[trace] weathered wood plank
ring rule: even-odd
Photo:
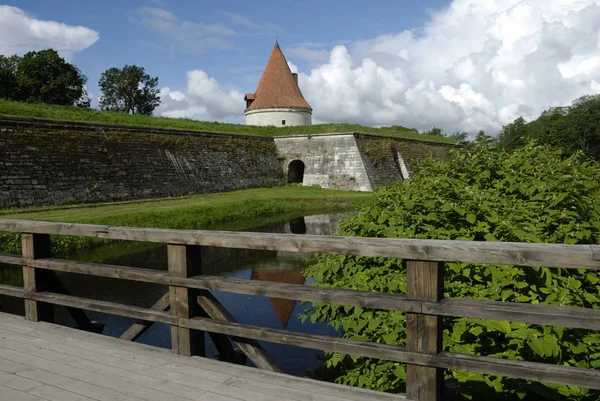
[[[565,307],[519,303],[450,298],[445,298],[439,303],[434,303],[409,300],[404,295],[350,290],[323,288],[292,284],[245,280],[212,276],[197,276],[189,278],[169,277],[166,272],[135,268],[49,259],[25,261],[29,265],[39,268],[122,279],[169,285],[184,286],[189,288],[225,291],[250,295],[256,295],[314,302],[330,303],[355,306],[366,308],[395,310],[445,316],[484,318],[495,320],[504,320],[578,328],[600,330],[600,310],[574,307]]]
[[[48,292],[33,293],[24,291],[24,299],[39,301],[64,306],[128,317],[144,320],[172,324],[177,324],[177,317],[167,312],[159,311],[127,305],[104,301],[95,300],[67,295]]]
[[[543,266],[550,267],[600,269],[600,260],[595,260],[596,246],[584,245],[493,242],[379,238],[341,237],[308,235],[182,230],[120,227],[0,219],[0,231],[74,235],[114,239],[167,243],[185,245],[195,245],[296,252],[327,253],[383,257],[395,257],[416,260],[441,261],[454,261],[525,266]]]
[[[28,361],[35,367],[51,371],[74,380],[97,386],[102,389],[98,392],[105,392],[105,390],[113,390],[122,395],[127,395],[144,400],[160,401],[169,400],[185,401],[185,399],[156,389],[147,382],[143,384],[138,384],[126,381],[119,377],[104,376],[104,370],[98,369],[95,364],[82,364],[80,357],[65,354],[46,348],[32,348],[30,343],[5,339],[2,352],[12,356],[22,362]],[[17,352],[18,356],[14,353],[9,351]],[[56,381],[56,377],[50,380]]]
[[[135,343],[121,341],[108,337],[45,323],[34,323],[0,313],[0,335],[14,330],[11,339],[28,345],[31,339],[35,345],[52,352],[43,351],[42,358],[92,372],[96,375],[108,376],[116,379],[185,397],[196,399],[205,391],[210,391],[215,399],[220,395],[247,401],[266,400],[274,401],[289,400],[346,400],[363,401],[401,400],[403,397],[301,378],[274,372],[269,372],[238,365],[234,365],[197,357],[187,358],[171,353],[166,350]],[[233,375],[258,384],[256,388],[249,386],[245,387],[237,380],[235,386],[228,381]],[[19,349],[36,357],[35,348],[27,346]],[[32,369],[28,369],[24,374],[35,380],[39,378]],[[54,369],[44,361],[43,368]],[[71,371],[64,371],[60,368],[60,372],[71,376]],[[227,374],[219,373],[217,378],[211,379],[217,372],[222,372]],[[198,392],[194,398],[194,388]],[[27,336],[18,334],[28,332]],[[63,381],[55,381],[60,385]],[[187,387],[184,393],[182,387]],[[13,327],[16,323],[20,327]],[[60,356],[56,352],[65,354]]]
[[[422,313],[433,315],[476,318],[495,320],[500,320],[576,328],[600,330],[600,310],[587,308],[558,306],[537,304],[522,303],[454,298],[445,298],[438,303],[422,302]]]
[[[251,295],[256,295],[314,302],[332,303],[336,304],[358,306],[365,308],[385,309],[417,312],[421,312],[421,302],[408,301],[404,295],[342,289],[311,287],[303,285],[240,279],[203,275],[185,278],[169,276],[166,272],[145,269],[116,266],[52,259],[43,260],[30,260],[25,263],[34,267],[83,274],[161,284],[199,289],[216,290]]]
[[[134,341],[142,335],[154,322],[142,320],[137,320],[134,324],[127,329],[119,338],[123,340],[130,341]],[[170,295],[167,291],[150,309],[157,311],[164,311],[170,307]]]
[[[407,297],[413,300],[433,302],[437,302],[443,298],[444,274],[443,264],[437,262],[415,261],[410,260],[406,262],[407,268]],[[435,355],[442,350],[443,328],[442,317],[438,316],[407,313],[406,318],[406,350],[410,351]],[[442,397],[443,383],[443,369],[408,364],[406,374],[406,392],[407,398],[417,401],[440,401]]]
[[[17,401],[47,401],[37,396],[29,394],[7,387],[0,385],[0,393],[4,400]]]
[[[202,272],[201,259],[201,248],[190,246],[169,244],[167,248],[168,258],[168,271],[171,276],[185,278]],[[178,326],[177,323],[171,325],[171,335],[172,351],[185,356],[198,355],[204,356],[205,351],[204,336],[204,332]],[[199,307],[196,300],[198,292],[184,287],[169,286],[170,300],[170,306],[171,312],[174,318],[190,318],[199,314]]]
[[[14,255],[4,254],[0,253],[0,264],[19,265],[23,265],[24,261],[22,257]]]
[[[291,332],[286,330],[270,329],[257,326],[245,325],[203,318],[181,319],[179,324],[186,327],[272,342],[322,350],[362,356],[416,365],[468,371],[571,385],[600,390],[600,370],[596,370],[524,361],[515,361],[479,356],[473,356],[447,352],[442,352],[437,355],[406,351],[404,347],[391,345],[358,341],[304,333]]]
[[[125,366],[122,360],[146,364],[146,368],[135,368],[140,373],[203,389],[208,388],[216,392],[216,383],[223,383],[233,376],[243,377],[253,381],[273,385],[283,385],[287,387],[313,393],[341,397],[348,400],[359,401],[373,400],[384,401],[397,400],[403,398],[395,395],[324,382],[317,383],[313,380],[275,372],[268,372],[246,366],[222,363],[216,360],[196,357],[190,358],[183,358],[164,349],[143,344],[117,341],[112,338],[80,331],[74,331],[66,327],[43,323],[38,324],[26,321],[19,317],[0,313],[2,321],[0,332],[10,329],[16,333],[28,332],[32,336],[38,336],[67,345],[78,351],[78,355],[87,356],[86,351],[92,350],[96,353],[90,358],[99,360],[98,353],[104,355],[118,355],[120,359],[118,362],[121,367]],[[208,378],[210,387],[200,387],[196,385],[202,377]],[[182,376],[174,376],[174,372],[179,372]],[[179,378],[186,378],[185,382],[179,380]]]
[[[23,258],[31,260],[50,257],[50,236],[47,234],[39,234],[21,233],[22,253]],[[23,265],[23,286],[25,291],[30,292],[36,292],[48,289],[48,280],[44,280],[44,275],[46,279],[53,272],[43,271],[39,271],[32,267]],[[53,311],[53,306],[48,304],[40,303],[29,298],[25,300],[25,316],[28,320],[37,321],[47,321],[51,322],[54,320]]]
[[[1,284],[0,285],[0,294],[13,297],[21,298],[25,298],[25,291],[23,288],[9,285]]]
[[[272,371],[283,372],[277,364],[257,342],[253,340],[244,339],[232,336],[232,340],[253,363],[259,368]],[[198,296],[197,300],[201,307],[207,314],[211,318],[236,323],[235,319],[219,301],[211,294],[206,290]]]

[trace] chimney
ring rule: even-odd
[[[298,84],[298,74],[296,73],[292,73],[294,79],[296,83],[297,86]]]

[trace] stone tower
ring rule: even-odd
[[[246,94],[244,98],[246,102],[245,116],[247,125],[266,126],[270,125],[279,127],[286,126],[311,125],[312,109],[303,96],[298,85],[298,75],[292,73],[278,43],[276,42],[255,93]]]

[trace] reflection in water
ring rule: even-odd
[[[296,234],[306,234],[307,229],[306,226],[305,217],[298,217],[300,218],[291,219],[288,224],[289,224],[290,229],[291,233]]]
[[[302,285],[305,281],[302,271],[306,266],[305,261],[312,254],[241,249],[204,247],[202,254],[203,274]],[[290,330],[315,334],[335,335],[335,330],[322,323],[313,324],[308,321],[303,325],[296,317],[304,312],[310,305],[290,300],[213,291],[214,295],[240,323],[272,328],[286,328]],[[72,295],[149,308],[168,290],[168,286],[84,275],[57,273]],[[62,258],[90,262],[163,270],[167,269],[167,258],[166,245],[130,242],[120,242],[90,250],[59,256]],[[331,215],[309,216],[253,228],[245,231],[328,235],[333,232],[344,215]],[[307,370],[316,368],[321,363],[315,358],[322,352],[278,344],[260,342],[266,350],[287,373],[301,375]],[[89,318],[105,324],[104,335],[119,336],[133,323],[133,319],[87,311]],[[166,348],[170,347],[170,327],[164,324],[155,324],[139,338],[138,342]],[[0,298],[1,311],[23,314],[22,300]],[[58,324],[75,325],[63,308],[55,307],[55,316]],[[216,350],[207,337],[207,356],[216,356]],[[7,278],[0,275],[0,283]],[[16,280],[13,273],[10,280]]]
[[[270,266],[252,266],[252,279],[257,280],[274,282],[292,284],[304,284],[305,280],[302,267],[291,266]],[[270,298],[271,305],[283,328],[287,328],[290,319],[297,302],[298,301],[279,298]]]

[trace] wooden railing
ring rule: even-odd
[[[600,270],[600,245],[570,245],[341,237],[305,235],[151,229],[8,220],[0,220],[0,231],[22,233],[22,256],[0,255],[0,263],[23,265],[24,288],[0,284],[0,294],[24,298],[27,320],[44,320],[48,303],[140,319],[124,336],[133,340],[150,321],[171,324],[172,350],[183,355],[203,354],[203,332],[229,336],[258,367],[277,371],[276,365],[253,339],[400,362],[407,364],[407,398],[420,401],[441,401],[444,369],[454,369],[600,389],[600,370],[461,354],[442,351],[442,316],[448,316],[502,320],[596,330],[600,330],[600,310],[582,308],[451,298],[443,298],[444,272],[443,261]],[[312,252],[406,259],[407,295],[313,287],[291,284],[245,280],[203,275],[199,256],[203,246],[209,246],[296,252]],[[208,291],[215,290],[296,300],[407,312],[407,336],[406,347],[279,330],[236,323]],[[168,271],[162,271],[55,259],[50,258],[50,235],[67,235],[164,243],[168,243]],[[57,271],[169,285],[169,293],[150,309],[82,298],[51,291],[44,287],[44,272]],[[226,344],[219,352],[226,352]]]

